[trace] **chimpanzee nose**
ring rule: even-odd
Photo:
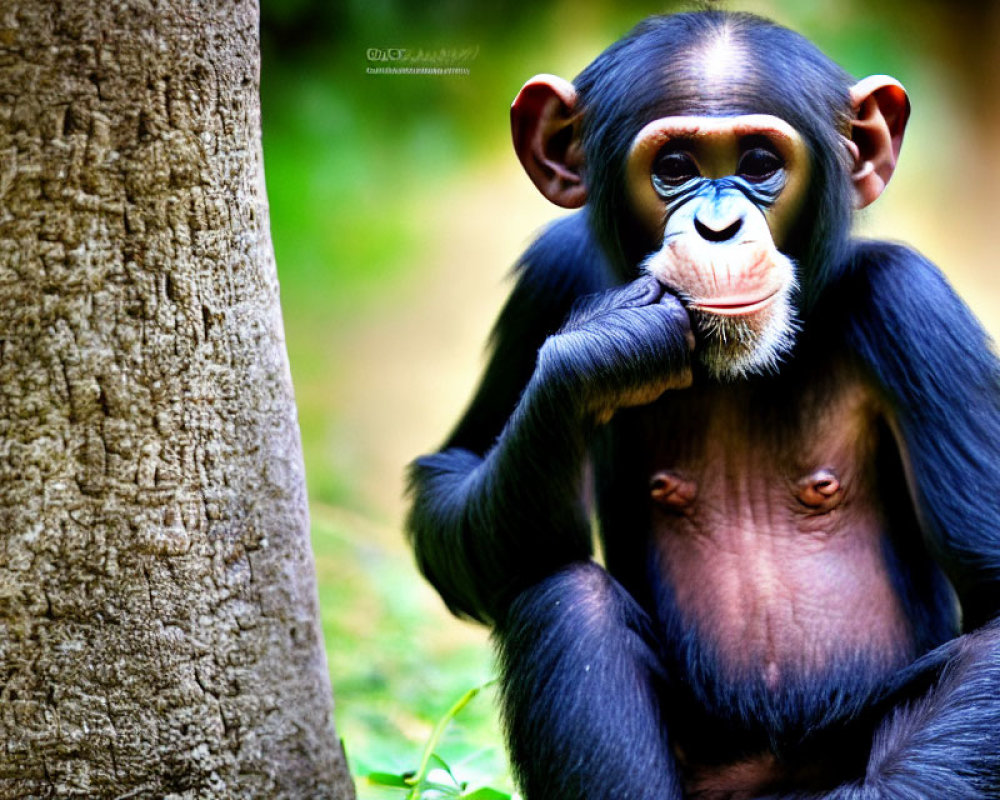
[[[704,220],[696,216],[694,220],[695,230],[706,240],[712,242],[723,242],[733,239],[743,226],[743,216],[739,215],[735,217],[729,216],[722,218],[711,216]]]

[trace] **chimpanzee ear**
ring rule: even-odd
[[[851,176],[855,191],[855,207],[861,209],[879,197],[894,172],[911,106],[905,91],[899,82],[889,76],[875,75],[861,80],[849,91],[854,117],[851,127],[849,148],[854,158],[854,169]]]
[[[583,179],[583,154],[579,134],[579,115],[575,110],[577,95],[573,84],[555,76],[542,74],[530,79],[520,91],[511,107],[511,125],[514,148],[529,177],[545,197],[557,205],[567,208],[578,208],[586,202],[587,189]]]

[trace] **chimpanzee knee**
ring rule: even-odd
[[[660,710],[664,678],[662,664],[647,616],[625,590],[600,567],[592,563],[576,563],[547,578],[519,595],[495,630],[502,681],[502,710],[514,769],[527,800],[560,800],[564,798],[658,800],[681,796]]]

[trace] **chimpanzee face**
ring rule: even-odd
[[[856,82],[817,52],[790,59],[778,42],[753,41],[726,25],[682,46],[667,35],[655,48],[626,42],[610,49],[578,76],[579,87],[553,75],[539,75],[525,83],[510,109],[514,147],[529,176],[547,198],[566,209],[590,205],[589,224],[616,277],[629,281],[641,269],[654,276],[688,308],[696,340],[696,356],[715,378],[733,378],[770,371],[793,346],[799,315],[807,316],[829,280],[830,263],[838,263],[848,235],[851,207],[862,208],[879,197],[895,167],[909,110],[905,90],[892,78],[878,74]]]
[[[680,297],[690,311],[702,363],[717,377],[737,377],[771,368],[791,346],[796,328],[793,297],[796,285],[795,266],[780,250],[787,231],[793,226],[808,182],[809,160],[803,140],[788,123],[767,114],[724,117],[668,117],[648,123],[635,138],[628,156],[626,175],[629,201],[646,234],[659,245],[640,266]]]

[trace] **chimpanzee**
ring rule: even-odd
[[[776,797],[841,799],[1000,798],[1000,559],[1000,371],[986,334],[934,266],[905,246],[850,238],[851,211],[875,201],[893,173],[910,109],[904,88],[886,75],[854,81],[800,35],[750,14],[706,11],[650,18],[599,56],[573,83],[545,74],[529,80],[511,106],[514,147],[533,183],[557,206],[585,209],[550,226],[526,251],[492,337],[492,358],[470,407],[441,451],[412,466],[409,529],[419,565],[453,612],[492,624],[499,656],[502,710],[515,774],[528,800]],[[597,520],[604,567],[593,560],[591,516]],[[941,198],[945,214],[962,200]]]

